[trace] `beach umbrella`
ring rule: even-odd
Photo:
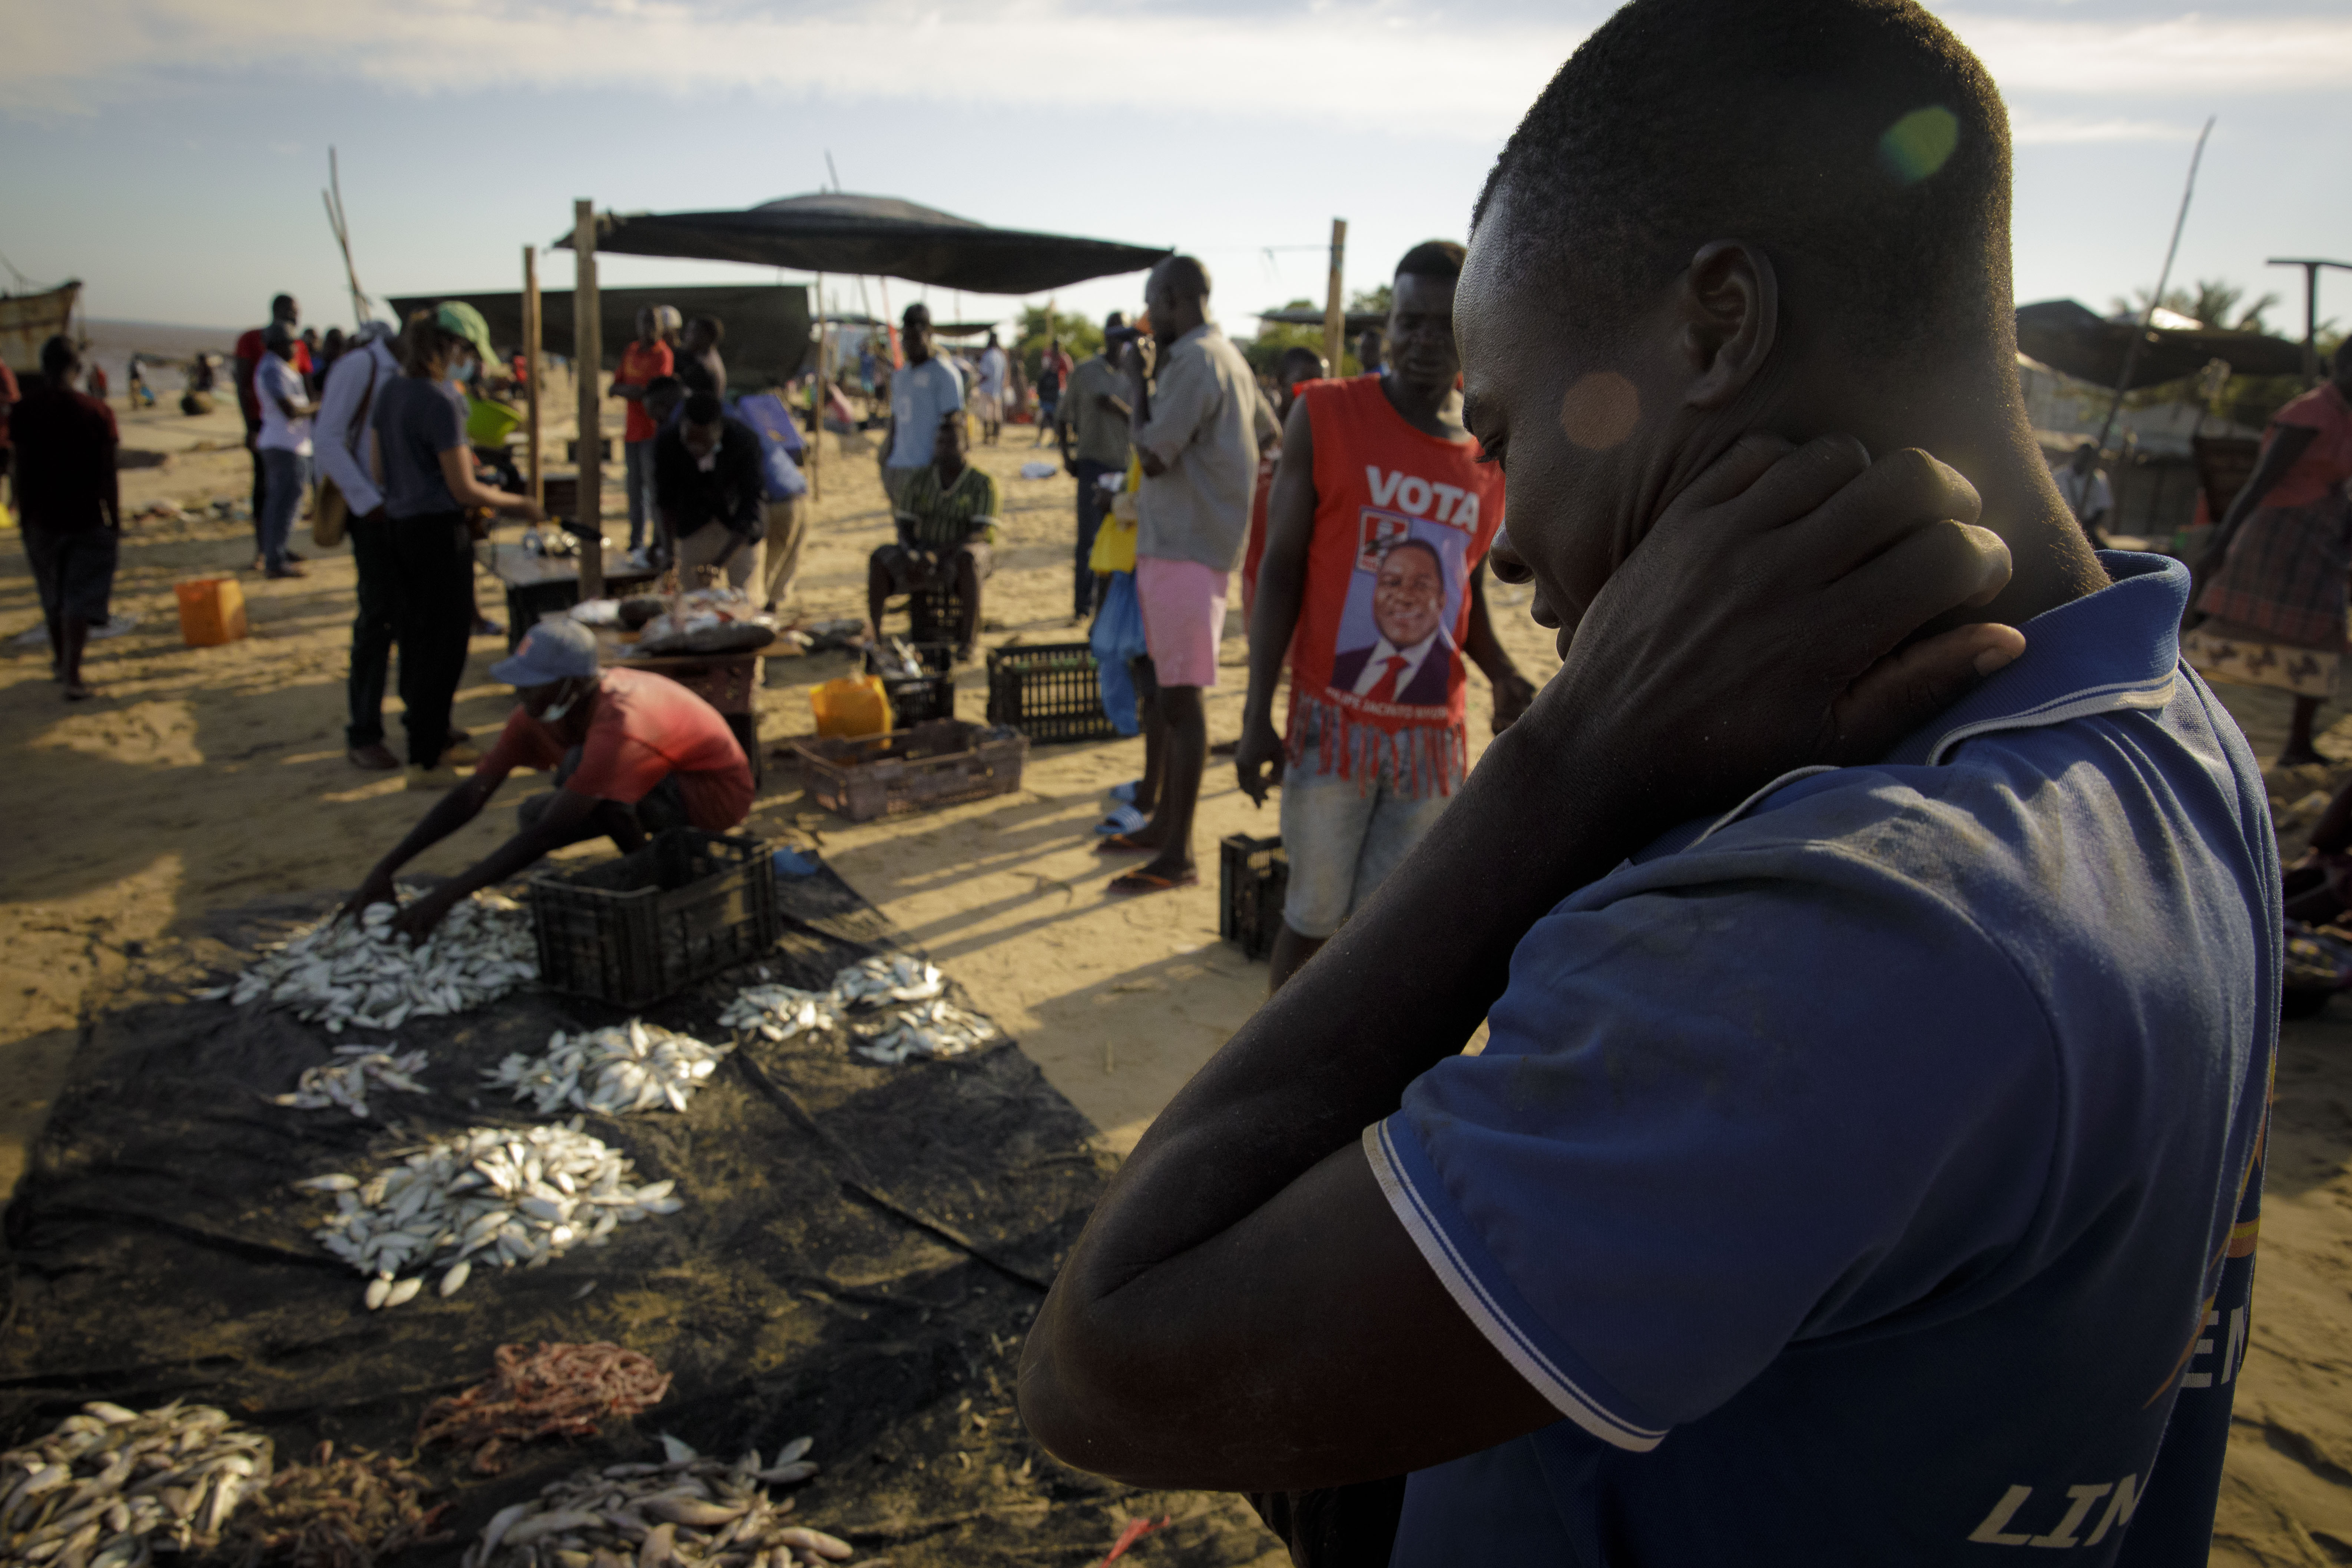
[[[2103,318],[2072,299],[2042,301],[2017,308],[2017,348],[2027,355],[2067,375],[2113,388],[2123,371],[2132,339],[2141,329],[2137,319]],[[2181,328],[2150,327],[2133,366],[2127,392],[2193,376],[2213,359],[2226,360],[2235,374],[2245,375],[2294,375],[2302,370],[2302,344],[2260,332],[2232,331],[2200,325]]]
[[[732,261],[820,273],[880,275],[972,293],[1019,295],[1045,292],[1087,279],[1143,270],[1171,253],[1170,248],[994,227],[897,198],[843,193],[816,193],[775,200],[742,210],[599,216],[595,245],[599,252]],[[555,243],[569,248],[569,235]]]

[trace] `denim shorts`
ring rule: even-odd
[[[1280,830],[1289,874],[1283,919],[1293,931],[1310,939],[1328,939],[1430,831],[1453,796],[1435,793],[1420,799],[1398,794],[1387,769],[1372,779],[1323,773],[1311,751],[1305,763],[1286,763],[1280,788]]]

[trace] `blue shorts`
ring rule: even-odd
[[[1419,799],[1398,793],[1387,770],[1372,780],[1323,773],[1310,752],[1307,763],[1286,764],[1280,786],[1280,832],[1289,872],[1283,920],[1297,934],[1318,940],[1331,937],[1432,828],[1452,797],[1440,793]]]

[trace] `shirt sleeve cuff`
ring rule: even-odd
[[[1362,1139],[1366,1158],[1392,1211],[1453,1300],[1505,1360],[1563,1416],[1583,1431],[1613,1447],[1637,1453],[1654,1449],[1667,1431],[1626,1415],[1632,1405],[1608,1387],[1529,1308],[1450,1195],[1403,1111],[1365,1128]]]

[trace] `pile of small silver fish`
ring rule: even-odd
[[[804,1436],[787,1446],[764,1468],[756,1450],[732,1462],[703,1458],[683,1442],[665,1435],[666,1461],[584,1468],[543,1489],[540,1498],[499,1510],[461,1558],[461,1568],[788,1568],[845,1561],[856,1553],[848,1543],[820,1531],[784,1523],[793,1502],[771,1500],[765,1488],[804,1480],[817,1467],[803,1458],[812,1441]]]
[[[541,1057],[509,1054],[497,1068],[485,1070],[482,1077],[494,1086],[511,1088],[515,1100],[530,1100],[541,1113],[553,1112],[561,1107],[619,1114],[667,1107],[683,1113],[693,1092],[734,1047],[710,1044],[632,1018],[626,1025],[570,1034],[555,1031]]]
[[[48,1563],[58,1568],[129,1568],[148,1563],[157,1550],[189,1551],[211,1546],[239,1501],[266,1484],[272,1467],[273,1447],[268,1436],[236,1427],[227,1413],[215,1407],[175,1404],[142,1413],[95,1401],[32,1445],[0,1454],[0,1563]]]
[[[261,1001],[295,1009],[299,1016],[339,1033],[346,1025],[391,1031],[408,1018],[458,1014],[495,999],[538,975],[536,942],[528,911],[520,902],[485,889],[454,907],[420,946],[390,929],[396,911],[388,904],[371,905],[356,921],[331,914],[269,948],[232,984],[197,994],[204,999],[226,999],[237,1005]],[[422,889],[402,888],[404,898],[421,896]]]
[[[579,1245],[602,1247],[618,1225],[680,1210],[668,1180],[635,1186],[627,1157],[572,1125],[511,1129],[478,1127],[434,1142],[365,1181],[347,1174],[327,1174],[294,1184],[299,1188],[334,1194],[339,1212],[312,1235],[322,1246],[372,1279],[363,1300],[368,1310],[404,1304],[422,1291],[427,1268],[442,1268],[438,1292],[446,1298],[464,1287],[474,1263],[537,1266]]]
[[[726,1027],[751,1031],[779,1043],[804,1031],[813,1031],[829,1027],[835,1020],[835,1010],[831,994],[805,991],[781,984],[764,984],[744,987],[720,1015],[719,1023]]]
[[[303,1070],[295,1092],[271,1097],[271,1104],[313,1110],[340,1105],[356,1118],[367,1119],[372,1115],[368,1095],[372,1085],[417,1095],[430,1091],[412,1076],[425,1068],[430,1058],[423,1048],[395,1055],[371,1045],[335,1047],[336,1060]]]
[[[915,1002],[939,996],[944,989],[944,977],[937,967],[912,954],[891,953],[866,958],[836,973],[831,994],[835,1005],[844,1009],[883,1005],[891,1002]]]
[[[865,1029],[852,1029],[862,1037],[856,1053],[877,1062],[896,1065],[915,1057],[950,1057],[964,1054],[995,1037],[996,1031],[986,1020],[957,1007],[943,998],[937,997],[908,1006],[892,1016],[885,1026],[869,1035]]]

